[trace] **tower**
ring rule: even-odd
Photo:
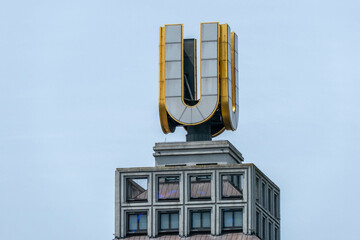
[[[212,139],[226,130],[236,131],[239,115],[238,90],[238,44],[237,35],[231,31],[228,24],[215,23],[201,23],[200,52],[200,98],[197,99],[196,39],[183,39],[183,28],[181,24],[166,25],[160,28],[159,61],[159,111],[161,128],[165,134],[173,132],[179,125],[187,130],[186,142],[168,142],[156,143],[154,148],[155,167],[133,168],[118,168],[115,172],[115,238],[136,239],[158,238],[163,239],[180,239],[185,237],[191,239],[253,239],[280,240],[280,188],[252,163],[245,163],[242,154],[228,141],[212,141]]]

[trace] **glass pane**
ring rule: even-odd
[[[170,176],[166,177],[159,177],[158,180],[158,199],[161,200],[178,200],[179,198],[179,176]]]
[[[129,215],[129,217],[128,230],[134,232],[137,230],[137,215]]]
[[[190,177],[191,186],[190,193],[192,199],[211,198],[211,175],[202,175],[198,176],[194,176]]]
[[[199,213],[192,213],[192,228],[200,228],[201,224],[200,225],[200,220],[201,214]]]
[[[272,225],[273,224],[269,223],[268,228],[268,233],[269,231],[268,235],[268,239],[271,240],[272,240]]]
[[[167,229],[169,229],[169,214],[161,214],[161,221],[160,219],[161,223],[161,228],[162,230]]]
[[[233,225],[233,213],[231,212],[229,212],[225,210],[224,213],[224,226],[225,228],[232,227]]]
[[[147,228],[147,214],[139,214],[138,218],[139,220],[139,230],[146,230]]]
[[[230,175],[223,175],[222,178],[222,196],[225,197],[237,198],[241,199],[242,197],[242,175],[240,174],[234,174]]]
[[[141,201],[147,200],[147,195],[148,179],[146,178],[128,178],[127,181],[127,200],[139,201],[143,200]]]
[[[210,212],[203,212],[202,215],[202,227],[205,228],[210,228],[210,220],[211,222],[210,217]]]
[[[235,211],[234,214],[234,227],[242,227],[243,223],[243,215],[241,210],[237,211]]]
[[[178,229],[179,227],[179,215],[178,213],[174,213],[172,214],[171,215],[171,224],[170,228],[173,229]]]

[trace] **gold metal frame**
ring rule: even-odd
[[[165,100],[165,47],[165,27],[160,27],[159,36],[159,115],[161,127],[163,132],[166,134],[171,132],[168,121],[168,117],[167,112]]]

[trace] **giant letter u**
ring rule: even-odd
[[[175,130],[169,122],[169,120],[177,125],[189,126],[201,124],[209,120],[218,112],[223,125],[223,129],[234,130],[237,128],[238,115],[238,80],[237,57],[237,37],[235,33],[231,33],[230,28],[227,24],[211,23],[201,23],[200,48],[200,98],[191,104],[184,99],[184,89],[190,89],[184,70],[184,51],[183,28],[183,24],[167,25],[160,28],[159,63],[159,76],[160,84],[159,103],[160,119],[162,128],[165,134]],[[192,87],[196,96],[196,81],[192,81]],[[194,78],[196,78],[196,57],[195,58],[195,71]],[[194,47],[194,55],[196,56],[196,47]]]

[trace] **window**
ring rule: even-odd
[[[204,231],[209,232],[211,228],[211,211],[209,210],[201,210],[197,211],[191,211],[191,231]]]
[[[266,195],[265,197],[266,190],[266,186],[264,182],[262,182],[262,197],[261,195],[262,201],[262,206],[265,207],[265,199]]]
[[[280,237],[279,233],[279,229],[277,228],[275,228],[275,240],[279,240],[280,238],[278,237]]]
[[[127,178],[126,181],[127,201],[147,201],[148,195],[148,178],[144,177],[142,178]]]
[[[190,199],[193,200],[210,200],[211,198],[211,175],[197,175],[195,176],[190,176]]]
[[[255,193],[256,195],[256,202],[260,203],[259,202],[260,198],[260,183],[259,183],[260,181],[258,177],[256,177]]]
[[[276,218],[279,218],[280,217],[278,203],[279,199],[278,201],[278,194],[275,193],[274,196],[274,214]]]
[[[260,213],[258,212],[256,212],[256,234],[259,238],[260,236]]]
[[[272,212],[272,206],[271,202],[272,196],[272,191],[269,187],[268,191],[268,195],[267,200],[268,200],[267,204],[267,208],[269,212]]]
[[[268,227],[268,238],[269,240],[273,240],[272,235],[272,224],[273,223],[269,222]]]
[[[146,234],[147,232],[147,212],[138,212],[136,213],[128,213],[127,217],[127,221],[128,225],[127,228],[127,232],[130,234]]]
[[[158,177],[158,200],[160,201],[169,200],[178,201],[179,199],[179,176],[166,176],[162,177]]]
[[[241,209],[224,209],[223,212],[223,230],[242,230],[243,226],[243,210]]]
[[[229,175],[222,175],[222,197],[225,198],[238,199],[242,199],[243,197],[243,175],[241,174],[231,174]]]
[[[266,231],[266,219],[267,218],[263,217],[262,222],[262,239],[265,239]]]
[[[159,214],[159,218],[160,222],[159,227],[160,227],[159,232],[178,232],[179,226],[179,212],[160,212]]]

